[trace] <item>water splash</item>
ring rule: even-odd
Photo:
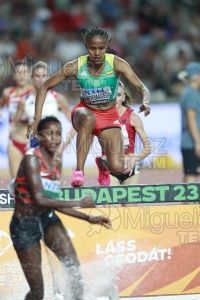
[[[118,300],[119,298],[118,293],[118,289],[116,283],[116,267],[114,263],[110,262],[98,261],[99,262],[94,262],[82,265],[81,270],[84,278],[85,284],[85,290],[84,299],[87,300],[98,300],[96,299],[103,300]]]
[[[52,299],[53,300],[118,300],[118,290],[116,284],[116,275],[114,263],[101,261],[97,261],[90,263],[81,263],[80,267],[72,264],[70,261],[60,262],[56,256],[48,248],[45,244],[43,228],[40,220],[38,220],[43,239],[45,255],[42,258],[42,265],[44,281],[45,293],[44,300]],[[20,284],[16,279],[11,282],[11,276],[6,276],[8,281],[5,288],[7,292],[5,298],[5,293],[0,293],[0,300],[20,300],[24,298],[29,289],[28,285],[22,271],[19,261],[15,262],[19,264],[19,274],[21,274]],[[10,291],[8,294],[8,288],[10,285]],[[81,279],[80,273],[82,277]]]

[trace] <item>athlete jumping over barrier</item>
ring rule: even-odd
[[[124,155],[121,131],[121,126],[119,122],[119,116],[116,107],[116,99],[120,75],[122,74],[140,94],[142,97],[142,104],[139,111],[144,111],[146,117],[150,112],[149,102],[150,100],[150,94],[147,88],[139,79],[127,62],[115,55],[106,53],[108,49],[110,39],[106,30],[98,27],[94,27],[90,29],[82,29],[85,41],[85,45],[89,55],[82,56],[73,61],[66,63],[64,67],[42,84],[37,93],[35,111],[34,122],[28,125],[27,136],[32,130],[35,135],[37,129],[37,125],[41,117],[42,109],[47,91],[57,85],[68,77],[74,76],[78,79],[80,86],[80,102],[72,109],[72,122],[75,129],[78,133],[76,146],[77,152],[77,164],[71,184],[78,187],[83,186],[84,182],[84,166],[91,144],[93,135],[97,136],[101,145],[107,156],[109,170],[115,174],[121,174],[124,170]]]

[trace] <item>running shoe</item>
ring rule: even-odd
[[[102,158],[97,156],[95,159],[96,164],[98,168],[99,173],[98,178],[97,180],[100,186],[110,186],[110,174],[109,170],[102,170],[100,164],[100,159]]]
[[[84,183],[84,178],[83,171],[74,171],[73,174],[72,183],[71,181],[71,186],[76,187],[82,187]]]

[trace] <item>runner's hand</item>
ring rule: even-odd
[[[133,170],[133,169],[138,161],[140,161],[140,157],[135,155],[131,156],[125,156],[124,172],[122,173],[126,174],[130,174],[128,175],[130,176]]]
[[[140,107],[139,111],[137,112],[141,113],[139,112],[144,112],[145,117],[149,115],[151,110],[149,105],[144,104],[146,105],[144,105],[143,103]]]
[[[32,133],[32,137],[34,137],[36,135],[37,131],[38,120],[37,122],[36,120],[31,123],[29,123],[27,127],[26,138],[29,139],[31,133]]]
[[[90,215],[89,218],[89,223],[94,224],[98,224],[103,226],[107,228],[107,229],[111,229],[112,227],[112,225],[108,217],[107,217],[103,215],[94,216]]]

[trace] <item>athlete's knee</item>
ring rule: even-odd
[[[94,114],[91,112],[85,109],[78,109],[75,113],[73,117],[73,125],[77,132],[79,132],[79,130],[85,128],[87,131],[95,126],[96,119]]]
[[[118,175],[122,174],[124,170],[124,162],[122,160],[118,160],[118,162],[116,159],[116,161],[112,163],[109,167],[110,172],[115,174]]]
[[[95,123],[95,116],[90,114],[83,114],[81,117],[80,122],[81,120],[81,126],[88,127],[94,127]]]

